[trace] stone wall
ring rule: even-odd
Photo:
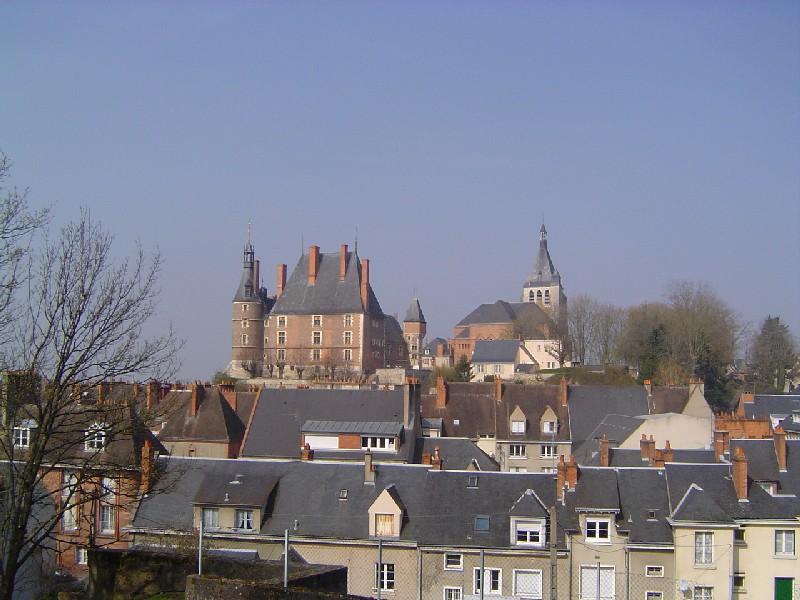
[[[343,578],[339,572],[333,571],[301,578],[289,585],[296,586],[312,586],[316,589],[310,589],[306,587],[291,587],[284,589],[281,583],[274,582],[236,580],[218,577],[202,576],[193,575],[187,578],[185,600],[338,600],[358,598],[354,596],[347,596],[344,592],[336,593],[324,590],[328,587],[316,587],[321,584],[332,583],[342,580],[346,589],[346,569],[342,568]]]

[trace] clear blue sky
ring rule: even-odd
[[[660,298],[669,279],[707,281],[747,322],[778,314],[800,334],[800,2],[175,2],[4,2],[0,8],[0,147],[15,162],[11,183],[30,188],[33,205],[53,205],[56,224],[75,218],[84,205],[116,235],[116,251],[129,254],[137,238],[164,256],[159,325],[170,320],[186,340],[181,377],[208,379],[230,359],[230,304],[241,274],[241,252],[249,221],[266,286],[273,292],[276,263],[294,265],[304,244],[334,251],[358,237],[359,255],[370,259],[372,284],[385,312],[403,314],[416,289],[432,335],[450,337],[453,325],[480,303],[517,299],[535,256],[542,217],[548,226],[551,252],[569,297],[582,293],[622,306]]]

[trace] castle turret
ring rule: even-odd
[[[408,352],[409,362],[412,368],[421,368],[421,350],[426,333],[426,322],[417,297],[412,299],[403,322],[403,332],[408,348]]]
[[[233,301],[232,326],[232,359],[228,369],[229,374],[241,377],[255,377],[262,375],[264,324],[266,289],[262,289],[259,282],[259,261],[255,260],[254,249],[250,239],[250,229],[248,225],[248,235],[243,252],[243,268],[241,280]]]

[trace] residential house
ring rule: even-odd
[[[534,359],[527,350],[526,346],[518,340],[477,340],[474,345],[474,349],[470,361],[472,367],[473,381],[483,381],[488,377],[500,377],[504,379],[513,379],[521,364],[536,366]]]

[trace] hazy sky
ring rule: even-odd
[[[754,323],[777,314],[800,334],[800,2],[167,2],[4,2],[0,8],[0,147],[15,163],[10,183],[28,188],[34,206],[53,205],[56,225],[76,217],[84,205],[115,234],[119,255],[130,253],[137,238],[148,248],[159,247],[164,259],[159,325],[171,321],[187,342],[180,377],[207,379],[230,360],[230,305],[238,283],[248,221],[265,285],[273,292],[277,262],[294,266],[304,245],[318,244],[325,253],[358,239],[359,256],[370,259],[373,288],[386,313],[404,313],[415,292],[427,317],[429,335],[450,337],[453,325],[480,303],[518,299],[535,255],[542,218],[547,223],[551,254],[569,297],[582,293],[622,306],[662,298],[668,280],[706,281],[746,320]]]

